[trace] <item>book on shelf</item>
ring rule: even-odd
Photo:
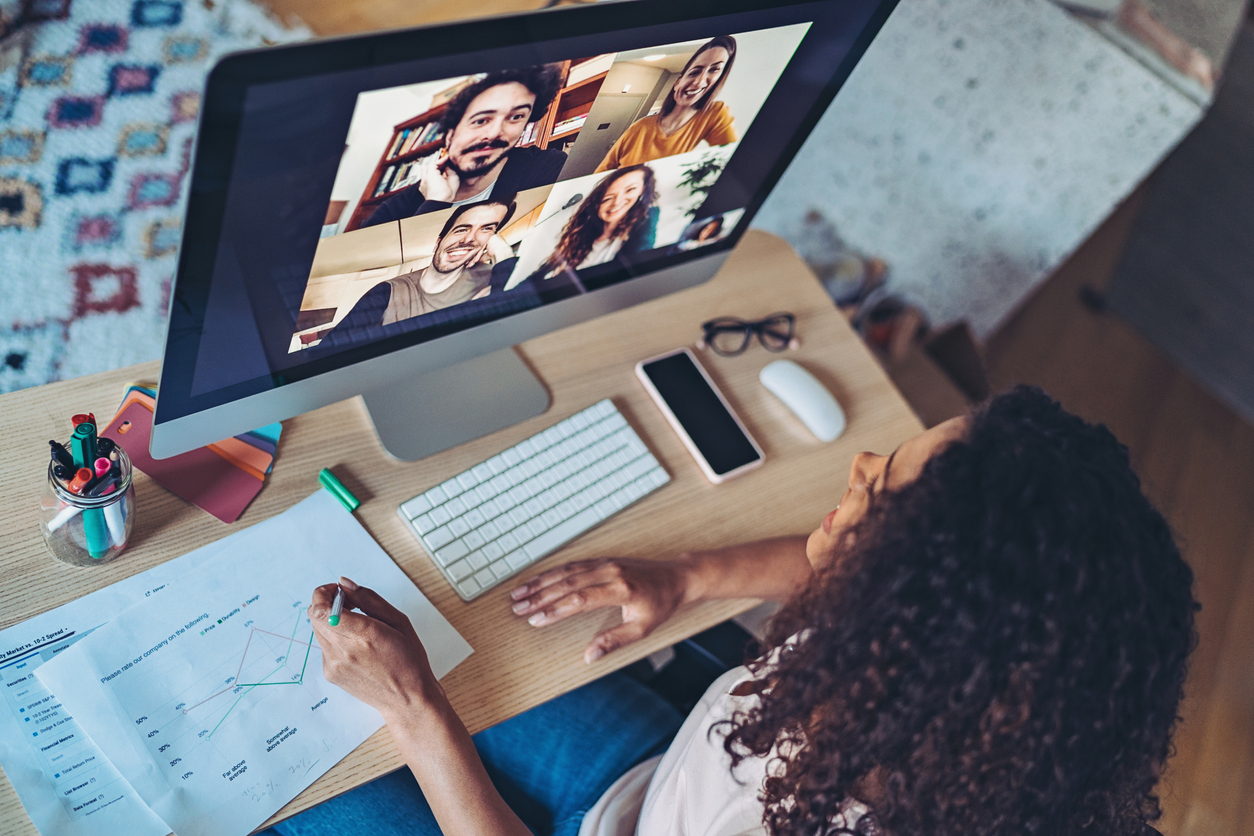
[[[405,130],[397,133],[384,157],[389,159],[397,156],[398,150],[408,135],[409,131]]]
[[[377,197],[389,190],[389,184],[397,169],[397,165],[390,165],[381,176],[373,196]]]
[[[574,117],[561,121],[554,125],[551,136],[556,136],[576,130],[582,127],[588,117],[587,113],[583,115]]]

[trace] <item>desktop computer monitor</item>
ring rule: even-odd
[[[825,0],[781,4],[775,0],[636,0],[293,45],[230,55],[212,70],[205,91],[150,448],[158,459],[362,393],[385,448],[409,461],[546,411],[549,396],[511,347],[523,340],[701,283],[713,276],[890,12],[896,0]]]

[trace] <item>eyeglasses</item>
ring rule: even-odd
[[[795,336],[795,315],[781,311],[759,321],[747,321],[733,317],[721,317],[702,323],[703,338],[699,344],[701,348],[708,347],[718,355],[727,357],[741,354],[747,349],[752,336],[756,334],[760,343],[769,351],[779,352],[800,347],[800,342]]]

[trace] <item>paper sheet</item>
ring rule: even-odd
[[[123,613],[40,668],[36,675],[60,698],[149,807],[181,836],[245,836],[383,725],[381,715],[323,679],[321,654],[305,612],[314,587],[345,574],[379,592],[409,616],[425,646],[437,678],[468,656],[472,649],[344,508],[323,490],[281,515],[284,524],[255,526],[251,535],[174,583],[175,593],[152,597]]]
[[[33,674],[40,666],[91,633],[116,614],[159,592],[178,577],[224,549],[245,530],[0,632],[0,691],[4,696],[0,720],[0,763],[34,824],[43,836],[86,836],[125,833],[129,836],[165,836],[171,829],[152,813],[63,706]]]

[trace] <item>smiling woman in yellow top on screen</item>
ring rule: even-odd
[[[643,118],[631,125],[614,144],[595,171],[601,172],[689,152],[704,140],[708,145],[719,146],[733,143],[737,138],[732,128],[733,116],[727,106],[716,98],[732,69],[736,52],[736,40],[730,36],[718,36],[705,43],[693,54],[672,86],[658,114]]]

